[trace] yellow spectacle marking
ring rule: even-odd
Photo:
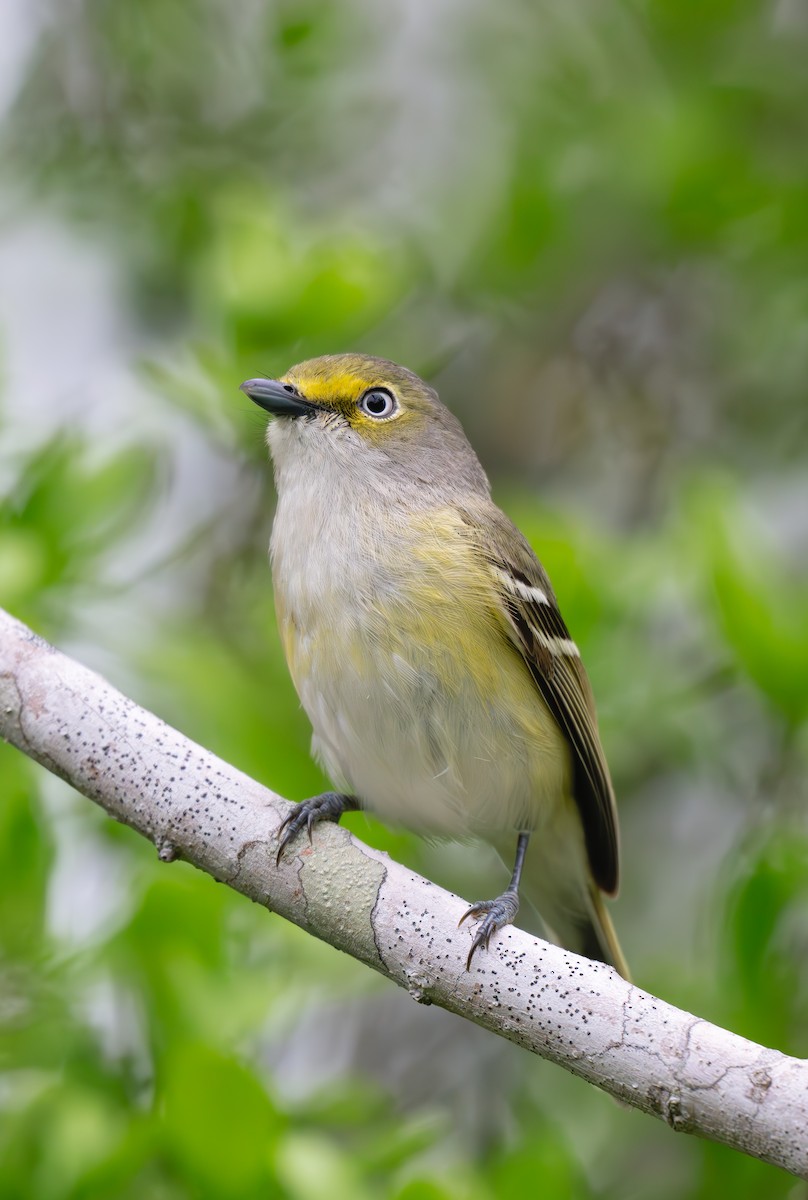
[[[354,403],[369,387],[386,387],[393,390],[388,382],[349,370],[324,372],[316,371],[293,371],[286,375],[283,381],[293,383],[306,398],[324,404],[338,406],[347,402]]]

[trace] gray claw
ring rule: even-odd
[[[475,953],[480,948],[488,949],[492,936],[505,926],[512,923],[518,911],[519,901],[517,892],[505,892],[494,900],[478,902],[468,908],[461,918],[459,924],[461,926],[468,917],[479,921],[467,959],[466,968],[468,972]]]
[[[344,812],[357,808],[357,801],[352,797],[333,792],[327,792],[297,803],[280,825],[278,831],[278,848],[276,856],[276,867],[278,866],[284,851],[289,843],[305,828],[310,842],[312,841],[312,832],[315,825],[322,821],[338,822]]]

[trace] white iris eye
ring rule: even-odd
[[[379,388],[373,388],[365,392],[358,402],[359,409],[368,415],[376,419],[385,419],[390,417],[396,412],[398,405],[394,396],[387,389]]]

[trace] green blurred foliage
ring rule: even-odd
[[[364,348],[427,372],[463,420],[494,479],[496,495],[540,551],[590,670],[623,815],[626,882],[615,916],[639,983],[676,1003],[794,1055],[808,1054],[808,836],[805,781],[808,767],[808,424],[806,414],[808,279],[808,24],[794,3],[635,1],[408,6],[266,0],[235,8],[221,0],[87,0],[81,5],[46,4],[28,33],[15,92],[0,115],[4,175],[0,255],[33,214],[102,256],[114,272],[112,304],[123,328],[125,365],[136,394],[76,402],[48,352],[22,387],[11,318],[24,299],[0,278],[5,414],[0,413],[0,602],[45,635],[88,658],[130,694],[239,767],[295,798],[323,787],[274,627],[265,552],[273,501],[261,419],[236,392],[239,381],[321,352]],[[488,1039],[456,1048],[428,1010],[415,1033],[370,973],[181,864],[159,865],[152,849],[6,747],[0,747],[0,1195],[15,1200],[349,1197],[353,1200],[507,1200],[535,1190],[548,1197],[795,1197],[792,1179],[717,1146],[681,1138]],[[473,847],[453,854],[357,813],[346,822],[361,836],[446,884],[478,893]],[[97,361],[70,375],[91,398]],[[49,349],[58,330],[41,326],[36,343]]]

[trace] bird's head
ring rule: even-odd
[[[435,391],[411,371],[390,361],[367,355],[346,353],[319,357],[294,366],[278,379],[254,378],[240,386],[251,399],[277,419],[270,423],[267,439],[277,467],[300,467],[304,459],[313,464],[339,461],[344,468],[358,470],[364,465],[409,476],[423,484],[433,483],[449,475],[488,487],[484,474],[456,418],[442,404]]]

